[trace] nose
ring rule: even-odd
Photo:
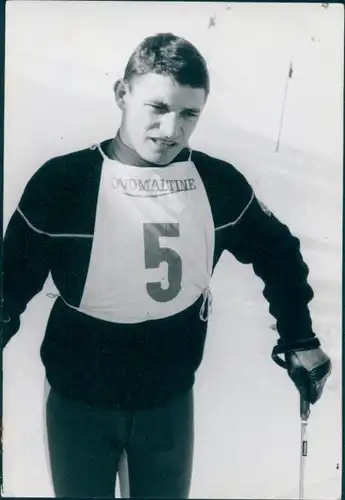
[[[163,136],[169,138],[176,138],[180,135],[181,129],[181,122],[179,118],[176,114],[176,113],[171,112],[169,113],[165,113],[162,117],[160,125],[160,129]]]

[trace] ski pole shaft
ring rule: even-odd
[[[305,462],[307,455],[307,443],[308,445],[307,436],[307,422],[302,421],[301,424],[301,448],[300,467],[299,490],[299,500],[303,500],[304,498],[304,486],[305,466]]]
[[[307,429],[307,423],[310,413],[310,403],[305,401],[301,396],[300,401],[300,406],[301,428],[301,447],[300,466],[299,489],[299,500],[304,500],[304,487],[305,467],[305,463],[307,455],[308,442]]]

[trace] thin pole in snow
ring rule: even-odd
[[[290,60],[289,72],[287,77],[285,86],[283,102],[281,116],[279,128],[278,137],[276,145],[275,152],[279,152],[280,141],[284,116],[285,112],[285,107],[287,95],[287,93],[289,81],[292,77],[293,73],[293,69],[292,60]]]
[[[310,414],[310,403],[306,401],[300,395],[300,407],[301,429],[301,451],[300,460],[299,483],[299,500],[304,500],[304,491],[305,469],[305,463],[307,455],[308,440],[307,433],[307,425]]]

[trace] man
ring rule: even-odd
[[[31,178],[9,223],[4,240],[4,346],[19,329],[21,316],[31,298],[41,290],[50,271],[60,294],[52,308],[41,350],[41,356],[51,388],[47,403],[47,429],[52,477],[56,496],[114,497],[116,471],[122,451],[127,450],[130,497],[188,498],[191,478],[193,450],[193,387],[195,375],[202,359],[208,319],[211,309],[210,279],[222,252],[227,249],[241,262],[250,264],[265,284],[264,292],[280,336],[276,351],[284,356],[289,375],[305,400],[314,403],[318,400],[330,370],[330,362],[313,331],[308,305],[314,294],[307,282],[308,270],[299,251],[299,240],[259,202],[245,178],[230,164],[189,148],[188,143],[206,103],[209,90],[209,77],[206,63],[196,48],[187,41],[171,34],[158,34],[144,40],[134,52],[127,64],[123,77],[114,86],[116,102],[123,114],[117,136],[96,146],[49,160]]]

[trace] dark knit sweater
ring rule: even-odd
[[[131,408],[149,408],[165,402],[193,386],[195,374],[202,359],[208,324],[199,318],[202,296],[189,308],[171,317],[134,324],[113,323],[96,319],[67,306],[64,301],[77,307],[82,297],[92,248],[92,238],[83,238],[72,235],[93,234],[97,209],[97,198],[103,161],[98,149],[91,148],[51,159],[36,172],[27,184],[18,206],[9,223],[4,240],[4,270],[3,347],[19,329],[20,317],[29,302],[42,288],[50,272],[60,295],[56,300],[50,315],[41,349],[41,356],[50,385],[65,396],[100,406]],[[198,151],[193,151],[192,159],[204,184],[214,220],[215,234],[214,267],[225,249],[231,252],[240,262],[252,265],[255,273],[264,281],[264,295],[269,304],[269,311],[276,320],[278,333],[285,342],[314,337],[308,306],[314,294],[307,282],[308,269],[301,256],[299,240],[275,216],[264,211],[244,176],[230,164]],[[102,150],[107,153],[109,145],[114,146],[117,159],[128,164],[139,164],[136,155],[118,140],[114,142],[107,140],[101,144]],[[187,159],[189,151],[184,149],[174,161]]]

